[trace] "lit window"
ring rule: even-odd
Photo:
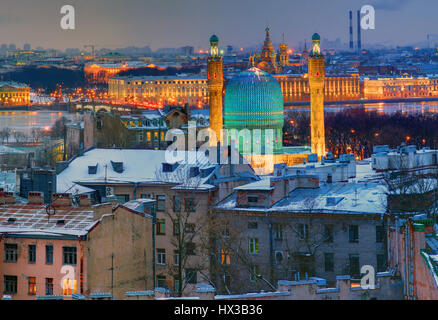
[[[157,219],[157,235],[165,235],[165,219]]]
[[[231,264],[230,263],[230,253],[229,249],[221,249],[221,263],[227,265]]]
[[[259,242],[258,238],[250,238],[249,241],[249,253],[252,254],[258,254],[259,252]]]
[[[36,293],[36,278],[34,277],[29,277],[28,280],[28,294],[31,295],[35,295]]]

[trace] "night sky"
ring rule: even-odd
[[[286,41],[289,45],[297,47],[304,39],[310,39],[313,32],[319,32],[322,38],[333,40],[339,37],[343,42],[348,42],[348,10],[357,11],[364,4],[374,5],[376,12],[376,29],[362,32],[363,45],[380,43],[397,45],[414,44],[426,41],[426,34],[438,33],[438,1],[430,0],[287,0],[123,0],[0,0],[0,43],[14,43],[21,48],[24,43],[29,43],[34,47],[39,46],[63,49],[68,48],[82,48],[86,43],[112,48],[131,45],[140,46],[150,45],[152,49],[190,45],[196,48],[208,48],[208,37],[214,33],[218,35],[222,45],[231,45],[241,47],[257,45],[263,41],[265,25],[270,25],[272,32],[272,40],[276,43],[281,41],[281,35],[284,31]],[[63,31],[59,25],[61,17],[60,8],[67,3],[76,7],[76,31]],[[354,36],[356,39],[356,26],[354,26]],[[353,23],[356,24],[356,12]]]

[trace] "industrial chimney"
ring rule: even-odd
[[[350,50],[353,50],[354,49],[353,36],[353,13],[351,10],[349,13],[350,26],[349,30],[350,34]]]
[[[357,45],[358,53],[361,53],[361,24],[360,22],[361,18],[361,14],[359,9],[357,12]]]

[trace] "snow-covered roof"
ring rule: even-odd
[[[89,185],[105,183],[112,184],[142,183],[151,184],[149,183],[173,184],[187,187],[188,188],[198,188],[207,183],[212,173],[202,178],[200,173],[190,176],[190,167],[197,167],[201,170],[212,166],[204,152],[188,151],[178,151],[177,156],[181,159],[171,172],[163,172],[163,163],[167,163],[166,154],[166,150],[124,149],[92,149],[71,161],[67,168],[62,171],[57,177],[57,192],[62,193],[72,193],[72,190],[78,188],[79,193],[86,193],[94,190],[82,187]],[[115,171],[114,163],[120,163],[123,169]],[[95,170],[89,171],[89,167],[94,167]]]
[[[291,191],[288,196],[277,202],[271,207],[266,209],[258,207],[241,208],[237,206],[236,192],[216,205],[215,209],[228,210],[280,212],[309,213],[329,213],[352,214],[384,214],[386,211],[386,189],[384,185],[374,182],[366,183],[329,183],[323,184],[318,188],[301,188]]]
[[[65,207],[60,207],[55,209],[55,215],[48,217],[45,205],[37,205],[21,204],[17,203],[4,206],[0,206],[0,233],[9,233],[30,236],[75,236],[79,237],[87,234],[88,232],[97,222],[93,220],[93,211],[89,208]],[[57,223],[62,220],[63,223]]]

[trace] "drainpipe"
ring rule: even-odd
[[[269,237],[269,246],[270,246],[269,250],[270,268],[270,282],[272,282],[274,277],[274,272],[273,267],[274,269],[273,256],[273,234],[272,230],[273,226],[272,223],[269,218],[268,212],[266,209],[265,213],[267,220],[268,218]]]
[[[133,200],[134,200],[138,199],[136,197],[136,192],[139,184],[138,182],[134,182],[133,196]]]
[[[153,219],[152,220],[152,251],[153,249],[152,256],[152,260],[153,266],[152,264],[153,278],[153,290],[155,289],[156,285],[156,256],[156,238],[155,234],[156,220],[156,202],[152,207],[152,215]]]

